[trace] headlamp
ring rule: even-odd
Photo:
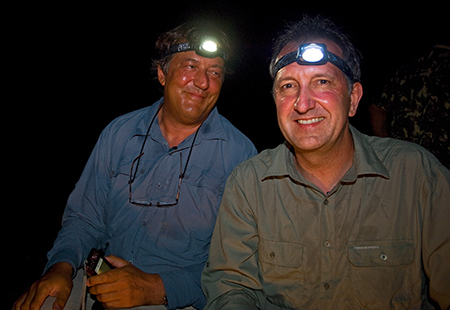
[[[225,60],[226,54],[219,46],[216,39],[212,37],[204,37],[199,44],[188,42],[181,43],[171,46],[168,52],[164,56],[180,52],[190,51],[194,51],[200,56],[209,58],[213,58],[220,57]]]
[[[337,67],[352,81],[354,81],[353,73],[349,67],[343,59],[339,57],[335,54],[327,50],[327,46],[325,44],[313,43],[300,44],[300,45],[297,51],[291,52],[284,56],[275,64],[274,69],[275,74],[282,68],[296,61],[300,65],[321,65],[325,64],[329,62],[333,64]]]

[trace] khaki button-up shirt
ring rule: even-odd
[[[237,167],[228,179],[211,245],[209,261],[203,272],[202,283],[208,301],[206,309],[419,309],[429,304],[430,297],[446,310],[450,305],[450,172],[429,153],[419,146],[404,141],[365,136],[351,126],[355,149],[353,165],[336,186],[329,193],[324,193],[316,186],[305,179],[294,166],[294,155],[287,144],[263,152]]]

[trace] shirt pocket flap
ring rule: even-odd
[[[193,185],[193,186],[206,188],[213,191],[217,191],[222,194],[227,177],[224,171],[220,171],[209,169],[202,168],[193,164],[186,177],[185,181]]]
[[[397,266],[410,264],[414,258],[414,245],[412,241],[404,240],[391,240],[389,241],[374,241],[352,242],[348,242],[348,253],[350,262],[355,266],[359,267],[370,266]]]
[[[269,241],[261,239],[259,246],[259,258],[262,262],[271,264],[283,267],[298,268],[302,264],[303,254],[303,248],[301,244],[291,243],[285,242]]]

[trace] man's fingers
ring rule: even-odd
[[[116,270],[110,270],[110,271],[103,273],[102,274],[93,276],[87,279],[86,285],[89,287],[91,287],[107,283],[114,282],[117,278],[117,276],[112,272]]]
[[[24,307],[25,309],[25,302],[28,296],[29,292],[29,290],[28,290],[18,298],[13,307],[14,310],[20,310],[23,304],[24,305],[23,309]],[[26,303],[29,305],[30,302]]]
[[[48,296],[56,297],[57,302],[53,308],[57,310],[62,309],[65,305],[70,294],[73,285],[71,276],[72,274],[72,268],[70,264],[66,263],[55,263],[42,277],[32,284],[26,292],[18,299],[14,305],[14,310],[39,310],[44,303]]]
[[[115,291],[115,288],[113,283],[104,283],[102,284],[96,285],[89,288],[89,293],[91,293],[93,295],[98,295],[113,291]]]
[[[41,288],[38,283],[33,283],[33,284],[28,290],[28,291],[23,294],[16,303],[17,304],[15,309],[22,309],[39,310],[42,305],[47,297],[49,295],[47,290],[41,290]]]
[[[56,299],[53,305],[53,310],[63,310],[66,304],[71,292],[71,290],[62,290],[56,297]]]
[[[34,296],[33,300],[31,302],[30,306],[30,310],[39,310],[42,305],[45,301],[45,299],[49,296],[48,292],[44,291],[38,291]]]
[[[98,301],[105,304],[106,303],[110,303],[115,301],[119,301],[119,298],[116,296],[118,295],[116,291],[111,291],[113,292],[110,292],[98,295],[96,297]]]
[[[28,290],[28,291],[24,293],[23,298],[21,296],[22,302],[18,309],[31,309],[31,305],[34,299],[36,288],[36,284],[34,283]]]
[[[101,285],[110,284],[117,281],[120,277],[121,271],[121,269],[114,269],[101,274],[93,276],[87,279],[86,285],[90,288]]]
[[[111,265],[112,265],[117,268],[123,267],[130,264],[129,262],[123,259],[113,255],[108,255],[110,256],[105,257]]]

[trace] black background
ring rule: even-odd
[[[3,193],[7,198],[3,210],[3,279],[7,280],[8,289],[2,301],[6,308],[40,275],[46,262],[46,252],[50,249],[60,227],[61,218],[67,198],[74,186],[102,129],[115,118],[123,114],[151,104],[162,96],[161,89],[149,70],[155,42],[159,34],[189,20],[198,19],[212,19],[229,34],[236,48],[236,55],[231,64],[235,74],[227,76],[217,105],[220,112],[253,141],[259,151],[276,146],[283,141],[276,120],[275,107],[270,93],[271,81],[268,71],[272,40],[288,21],[299,20],[303,14],[322,14],[330,17],[350,34],[362,55],[362,80],[364,94],[357,116],[350,121],[362,132],[370,133],[367,105],[379,96],[382,88],[399,66],[426,52],[448,35],[448,23],[444,14],[447,9],[432,1],[404,4],[404,2],[292,1],[261,2],[163,1],[157,4],[87,4],[61,2],[50,5],[34,4],[7,8],[3,11],[8,21],[5,29],[4,48],[8,55],[3,59],[8,71],[5,85],[3,128],[6,186]]]

